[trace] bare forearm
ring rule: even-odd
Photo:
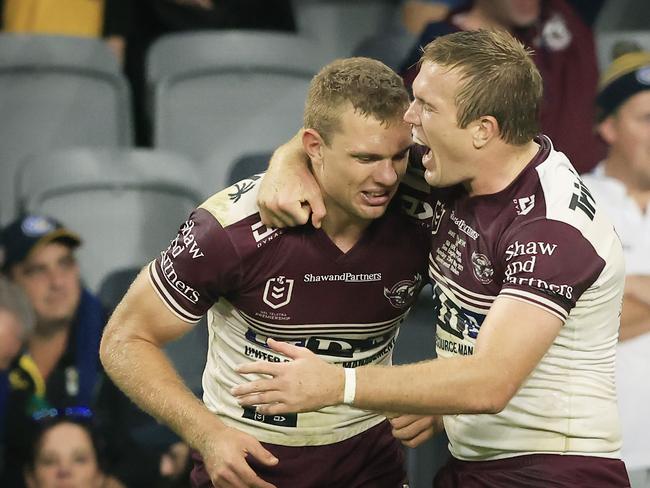
[[[385,367],[381,366],[368,366],[357,369],[357,384],[354,406],[371,410],[418,414],[489,413],[500,411],[514,393],[514,385],[504,384],[503,376],[492,374],[496,369],[485,364],[478,358],[470,356],[460,358],[440,359],[402,366]]]
[[[626,277],[624,301],[624,308],[628,298],[635,300],[649,308],[650,306],[650,276],[644,275],[630,275]],[[646,309],[650,311],[650,308]]]
[[[123,338],[109,332],[102,342],[101,356],[105,369],[116,385],[126,393],[138,406],[161,422],[167,425],[195,448],[201,447],[203,433],[212,432],[214,428],[221,428],[223,424],[185,385],[162,350],[156,345],[141,339]]]
[[[627,340],[648,332],[650,332],[650,306],[628,293],[624,295],[623,301],[619,334],[619,341]]]
[[[269,166],[275,168],[277,167],[282,170],[290,168],[308,168],[308,159],[302,145],[302,141],[303,129],[300,129],[291,139],[276,149],[273,154],[269,163]]]

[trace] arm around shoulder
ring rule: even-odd
[[[325,209],[321,194],[320,189],[309,168],[309,162],[302,143],[304,132],[302,128],[291,140],[276,149],[271,159],[269,167],[262,181],[258,196],[258,204],[263,223],[268,226],[281,228],[306,224],[311,219],[313,225],[318,228],[325,214]]]

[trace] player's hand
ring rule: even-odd
[[[415,448],[443,430],[442,421],[441,416],[405,415],[400,415],[389,419],[393,428],[392,432],[394,436],[402,442],[402,444],[408,447]]]
[[[265,415],[314,411],[326,406],[343,403],[344,369],[321,360],[308,349],[269,339],[267,344],[274,350],[293,360],[285,363],[273,363],[262,361],[237,366],[237,372],[244,374],[252,373],[268,375],[271,379],[261,379],[236,386],[231,392],[242,406],[255,406],[258,412]]]
[[[302,129],[288,142],[274,152],[270,165],[261,183],[257,201],[262,221],[267,227],[282,228],[306,224],[310,218],[314,227],[320,228],[322,220],[325,215],[325,208],[320,189],[309,168],[307,158],[302,145]]]
[[[247,456],[252,456],[260,462],[269,466],[275,466],[279,461],[253,437],[247,434],[232,428],[227,427],[205,437],[197,447],[203,458],[204,464],[215,488],[276,488],[275,486],[261,479],[246,462]]]

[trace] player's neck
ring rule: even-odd
[[[485,154],[479,154],[477,160],[477,176],[465,185],[469,194],[473,196],[494,194],[503,190],[512,183],[535,156],[539,150],[539,145],[533,141],[520,146],[503,143],[499,143],[488,149],[489,153]]]
[[[322,229],[329,238],[343,253],[347,253],[361,238],[364,232],[369,225],[371,221],[354,218],[342,209],[332,205],[328,205],[326,217],[322,221]]]

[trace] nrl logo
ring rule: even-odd
[[[263,296],[263,301],[273,309],[277,309],[288,304],[290,302],[293,288],[294,280],[292,279],[288,279],[284,276],[280,276],[267,280]]]
[[[392,306],[396,308],[404,308],[412,304],[416,294],[418,291],[422,282],[422,276],[417,272],[412,280],[402,280],[393,285],[390,289],[385,287],[384,290],[384,295]]]

